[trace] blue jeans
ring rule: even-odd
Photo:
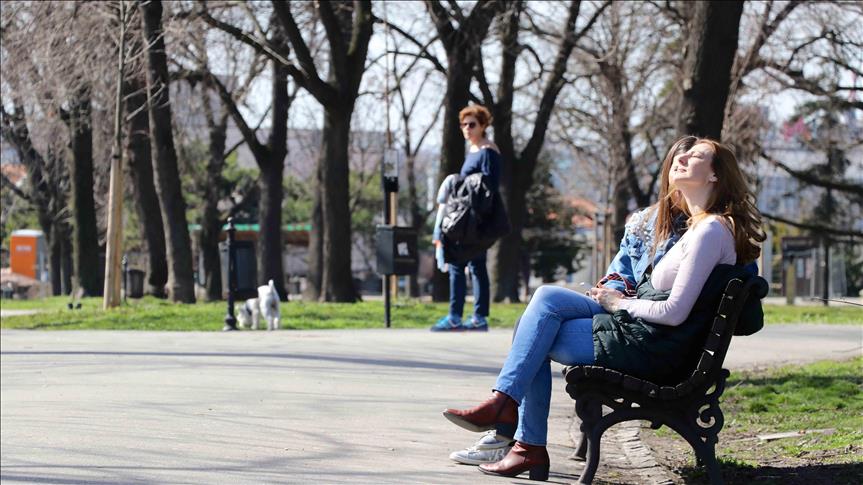
[[[488,318],[489,312],[490,284],[486,264],[486,252],[464,264],[449,264],[450,292],[450,305],[449,314],[453,316],[462,317],[467,288],[465,268],[469,268],[472,276],[474,299],[474,314]]]
[[[593,315],[606,312],[600,305],[585,295],[565,288],[553,286],[541,286],[534,294],[520,320],[509,354],[499,375],[494,389],[504,393],[519,403],[519,422],[515,438],[527,444],[543,446],[547,444],[547,423],[550,405],[552,381],[550,360],[566,365],[587,364],[594,363],[592,324]]]

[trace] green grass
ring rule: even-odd
[[[130,300],[128,305],[106,312],[101,310],[102,298],[83,298],[81,310],[67,310],[68,297],[52,297],[38,300],[0,300],[3,310],[40,310],[34,315],[3,317],[0,327],[7,328],[72,330],[91,329],[192,331],[217,331],[221,329],[226,309],[225,302],[201,303],[190,305],[176,304],[150,297],[139,300]],[[384,320],[383,305],[379,300],[349,304],[289,302],[281,306],[283,329],[297,329],[381,328]],[[808,323],[863,324],[863,310],[852,307],[832,306],[827,308],[794,306],[764,305],[766,323]],[[404,299],[393,303],[392,322],[394,328],[421,328],[428,327],[447,312],[447,303],[426,303]],[[491,327],[511,327],[523,310],[526,304],[505,304],[493,303],[490,321]],[[468,303],[465,314],[470,314],[471,309]]]
[[[858,485],[863,474],[863,357],[842,361],[826,361],[800,366],[789,366],[767,370],[732,373],[720,402],[725,419],[715,450],[725,482],[758,485],[809,485],[813,484]],[[664,427],[656,432],[651,447],[660,452],[656,457],[682,477],[684,483],[699,485],[708,483],[705,468],[696,465],[692,450],[677,434]],[[827,433],[813,432],[767,441],[759,439],[759,435],[828,429]]]
[[[780,323],[816,323],[839,324],[858,324],[863,325],[863,307],[854,306],[847,304],[832,303],[830,307],[818,306],[796,306],[774,305],[764,305],[765,323],[769,324]]]
[[[68,297],[52,297],[34,301],[2,300],[2,308],[6,310],[18,310],[39,309],[37,314],[4,317],[0,323],[3,328],[63,330],[103,329],[126,330],[205,331],[218,331],[222,329],[226,308],[225,302],[201,303],[190,305],[176,304],[150,297],[139,300],[129,300],[129,304],[110,311],[101,311],[101,298],[84,298],[80,310],[67,310]],[[379,300],[352,304],[291,302],[281,304],[282,329],[343,329],[384,328],[384,306]],[[410,300],[400,300],[393,303],[391,318],[393,328],[427,328],[447,312],[448,305],[444,303],[421,303]],[[525,304],[494,304],[489,322],[492,327],[511,327],[524,308]],[[466,315],[472,309],[467,304]]]
[[[776,455],[802,457],[811,454],[818,456],[828,463],[847,457],[853,461],[863,463],[863,456],[859,448],[863,442],[863,357],[841,362],[826,361],[804,366],[785,367],[759,373],[734,373],[729,380],[727,389],[722,399],[722,408],[728,420],[722,433],[751,437],[765,434],[805,430],[834,430],[827,433],[815,433],[769,441],[744,442],[738,449],[723,439],[734,458],[745,461],[756,460],[765,456]],[[856,453],[849,453],[854,447],[858,448]]]

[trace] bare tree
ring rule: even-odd
[[[285,64],[290,51],[284,29],[279,26],[274,14],[270,14],[270,31],[266,32],[255,18],[256,13],[248,12],[256,33],[250,34],[231,23],[215,18],[202,6],[198,13],[204,21],[254,49],[258,53],[267,57],[272,62],[272,99],[270,112],[271,126],[266,143],[260,143],[256,133],[258,128],[253,128],[239,110],[238,101],[241,90],[233,94],[216,75],[209,74],[207,83],[214,88],[238,127],[260,170],[259,187],[261,194],[259,206],[259,217],[261,223],[259,261],[261,283],[273,278],[280,295],[286,297],[282,256],[281,227],[281,210],[283,198],[283,178],[285,158],[287,154],[287,125],[290,106],[296,95],[296,90],[288,92],[288,69]]]
[[[282,181],[285,154],[287,150],[285,137],[280,137],[281,130],[271,130],[272,134],[266,147],[259,143],[257,133],[269,112],[276,113],[273,121],[287,123],[287,113],[296,91],[289,94],[286,101],[281,95],[274,98],[274,106],[258,121],[257,126],[250,127],[239,107],[265,66],[262,56],[254,52],[250,62],[242,44],[229,37],[207,41],[206,22],[180,22],[172,32],[182,52],[175,61],[181,67],[176,76],[186,80],[190,91],[189,97],[195,96],[199,98],[194,116],[200,119],[202,113],[206,133],[196,133],[197,125],[186,129],[178,126],[178,131],[193,139],[206,137],[207,153],[203,171],[197,165],[186,169],[203,201],[198,242],[202,257],[205,292],[208,300],[222,299],[221,266],[218,243],[223,223],[237,203],[230,204],[224,212],[219,205],[228,198],[226,187],[228,183],[224,175],[227,157],[243,143],[249,145],[261,171],[258,181],[261,193],[269,195],[259,199],[260,231],[263,249],[259,253],[259,282],[265,284],[267,280],[273,279],[279,294],[286,300],[281,253],[281,198],[278,194]],[[231,147],[227,147],[227,130],[231,120],[241,128],[242,140]],[[210,61],[210,49],[225,55],[221,68],[228,71],[221,75],[217,74]],[[275,93],[283,86],[284,79],[274,78],[273,87]]]
[[[626,216],[637,206],[643,207],[652,202],[655,184],[659,174],[662,147],[674,136],[676,93],[666,89],[664,95],[657,96],[658,87],[672,84],[676,69],[674,57],[668,55],[669,49],[681,34],[683,21],[661,14],[661,10],[649,3],[613,3],[600,17],[595,26],[581,38],[573,55],[578,64],[574,70],[576,76],[570,88],[561,98],[555,117],[553,141],[572,147],[578,163],[588,170],[581,178],[592,180],[579,193],[598,204],[599,217],[610,214],[610,220],[594,221],[603,224],[610,224],[613,232],[607,245],[609,250],[622,236]],[[654,36],[654,29],[663,30],[664,36]]]
[[[127,122],[126,150],[130,177],[134,194],[135,206],[146,244],[148,254],[147,293],[160,298],[167,296],[165,290],[168,274],[164,227],[154,180],[147,99],[146,80],[139,75],[127,76],[124,92],[125,106]],[[133,37],[132,57],[139,57],[143,51],[141,43]]]
[[[419,158],[422,148],[432,132],[438,125],[444,98],[437,99],[437,90],[432,88],[435,84],[435,75],[439,73],[434,67],[422,62],[422,56],[411,53],[404,53],[398,47],[399,35],[387,26],[387,33],[394,47],[388,48],[387,55],[392,52],[392,61],[383,95],[392,97],[396,111],[398,122],[392,130],[404,157],[407,183],[407,197],[408,223],[419,233],[425,226],[431,214],[436,208],[436,203],[428,210],[421,202],[421,189],[418,178],[424,172],[422,162]],[[420,295],[418,278],[414,275],[409,275],[409,293],[413,298]],[[434,116],[422,118],[423,110],[428,108],[430,102],[438,107],[432,110]]]
[[[771,2],[750,6],[748,29],[752,43],[742,46],[742,54],[735,59],[732,95],[726,107],[726,122],[722,134],[752,161],[762,160],[777,170],[806,185],[849,196],[848,203],[859,207],[863,194],[860,184],[848,179],[845,174],[851,163],[844,167],[841,154],[852,151],[861,144],[859,129],[855,132],[852,118],[863,113],[863,103],[857,100],[857,93],[863,90],[855,80],[863,78],[863,72],[858,67],[862,61],[863,35],[852,27],[863,18],[863,9],[858,5],[835,2],[810,3],[804,2]],[[791,121],[795,122],[801,131],[796,138],[806,149],[825,154],[824,164],[811,167],[797,167],[770,154],[770,149],[761,137],[750,135],[767,124],[743,101],[744,97],[767,96],[776,93],[793,93],[804,95],[807,101],[798,106]],[[821,217],[816,221],[786,220],[782,222],[837,235],[849,235],[846,221],[831,223],[829,218]],[[819,130],[819,136],[811,138],[805,135],[811,130]],[[785,219],[777,214],[765,213],[770,219]]]
[[[8,113],[3,106],[0,106],[0,136],[15,149],[18,158],[28,171],[27,185],[21,190],[4,176],[2,177],[3,185],[11,190],[21,199],[31,203],[36,208],[37,218],[48,243],[49,253],[49,268],[51,275],[52,291],[53,295],[68,294],[71,290],[72,265],[71,244],[71,230],[67,221],[66,201],[68,196],[68,174],[65,160],[56,156],[54,151],[49,148],[45,157],[34,146],[27,124],[24,108],[19,104],[12,113]]]
[[[541,84],[538,106],[533,116],[531,134],[520,151],[516,149],[513,133],[513,104],[516,91],[515,83],[518,57],[524,52],[535,52],[533,47],[520,39],[521,21],[525,3],[517,0],[503,16],[501,31],[501,49],[503,53],[500,78],[495,97],[486,79],[483,60],[477,63],[477,79],[484,103],[492,109],[495,140],[505,161],[502,168],[501,189],[510,217],[513,230],[499,242],[493,255],[494,300],[499,301],[508,298],[514,302],[519,300],[518,281],[518,271],[499,271],[498,268],[519,268],[522,249],[522,232],[527,214],[526,196],[533,184],[534,174],[558,94],[563,88],[571,54],[577,42],[590,28],[611,2],[606,2],[596,9],[581,29],[577,31],[576,26],[582,2],[578,1],[569,1],[567,14],[561,29],[559,46],[548,74]],[[538,57],[533,59],[538,65],[535,69],[542,74],[547,70]]]
[[[478,2],[468,14],[455,1],[445,5],[436,0],[425,0],[425,7],[432,19],[437,37],[443,47],[447,59],[446,66],[434,55],[430,52],[430,45],[436,39],[423,40],[405,28],[390,22],[389,26],[403,38],[419,49],[413,55],[426,59],[447,79],[443,100],[442,152],[438,172],[438,185],[448,174],[459,172],[464,159],[464,141],[459,129],[457,115],[460,110],[466,106],[471,98],[470,87],[475,65],[480,55],[480,46],[487,35],[495,16],[508,8],[510,1]],[[448,297],[448,280],[445,274],[434,271],[432,296],[434,301],[445,301]]]
[[[740,20],[743,9],[743,1],[706,1],[689,4],[690,12],[683,69],[681,106],[679,110],[680,120],[678,124],[678,132],[683,133],[720,139],[731,80],[732,68],[737,50]]]
[[[74,230],[75,282],[87,293],[93,295],[102,293],[99,275],[100,230],[97,215],[99,208],[96,196],[100,164],[94,163],[95,142],[93,136],[99,124],[94,116],[113,104],[110,94],[109,75],[114,64],[112,32],[114,19],[111,9],[115,7],[114,2],[79,4],[56,2],[8,2],[2,11],[3,17],[4,81],[8,81],[4,86],[14,92],[21,106],[27,108],[34,143],[48,146],[46,158],[57,157],[68,161],[72,197],[70,201],[72,226]]]
[[[142,15],[142,23],[147,46],[147,73],[150,125],[154,159],[155,184],[159,199],[168,245],[167,255],[169,274],[168,283],[171,300],[187,303],[195,303],[193,267],[190,238],[185,212],[186,207],[182,191],[172,130],[167,58],[162,30],[162,5],[160,1],[146,0],[138,4]]]
[[[324,107],[324,120],[321,155],[318,163],[316,191],[309,248],[309,275],[308,296],[312,299],[346,302],[355,301],[358,297],[351,273],[351,236],[349,207],[348,152],[351,119],[365,67],[366,55],[372,31],[371,1],[359,0],[352,2],[321,2],[315,4],[314,18],[323,25],[329,49],[327,81],[322,78],[312,50],[294,13],[294,5],[280,2],[273,2],[273,12],[292,49],[297,63],[287,58],[287,51],[278,52],[271,43],[257,35],[250,34],[230,24],[212,23],[239,40],[258,49],[277,64],[278,78],[285,79],[288,75],[301,87],[312,95]],[[307,36],[311,29],[304,29]],[[282,42],[281,47],[286,48],[287,44]]]
[[[372,31],[371,1],[360,0],[352,2],[322,2],[316,5],[329,44],[328,81],[323,81],[289,5],[278,2],[272,4],[297,57],[299,69],[292,64],[285,67],[294,80],[313,95],[325,109],[321,157],[318,164],[319,183],[316,195],[314,215],[320,208],[321,222],[318,226],[313,222],[310,244],[310,273],[322,269],[319,298],[328,301],[350,302],[356,300],[358,296],[351,273],[351,238],[349,205],[348,152],[351,119],[365,67],[367,50]],[[315,284],[316,278],[312,277],[310,282]]]
[[[91,269],[100,267],[99,254],[99,242],[94,195],[94,171],[91,105],[88,88],[84,87],[77,92],[70,102],[68,110],[60,109],[61,117],[69,130],[70,136],[69,148],[71,153],[70,176],[73,181],[71,185],[71,202],[74,225],[74,260],[77,283],[87,295],[97,296],[102,294],[102,283],[99,272]]]

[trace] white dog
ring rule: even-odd
[[[267,330],[274,330],[280,328],[280,311],[279,307],[280,299],[274,284],[273,280],[269,280],[268,285],[258,286],[258,298],[252,298],[245,301],[243,305],[239,307],[237,316],[240,324],[243,327],[257,330],[261,316],[267,321]]]

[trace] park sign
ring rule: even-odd
[[[782,238],[781,244],[781,248],[783,255],[794,255],[798,253],[808,252],[818,246],[815,238],[810,236],[786,236]]]

